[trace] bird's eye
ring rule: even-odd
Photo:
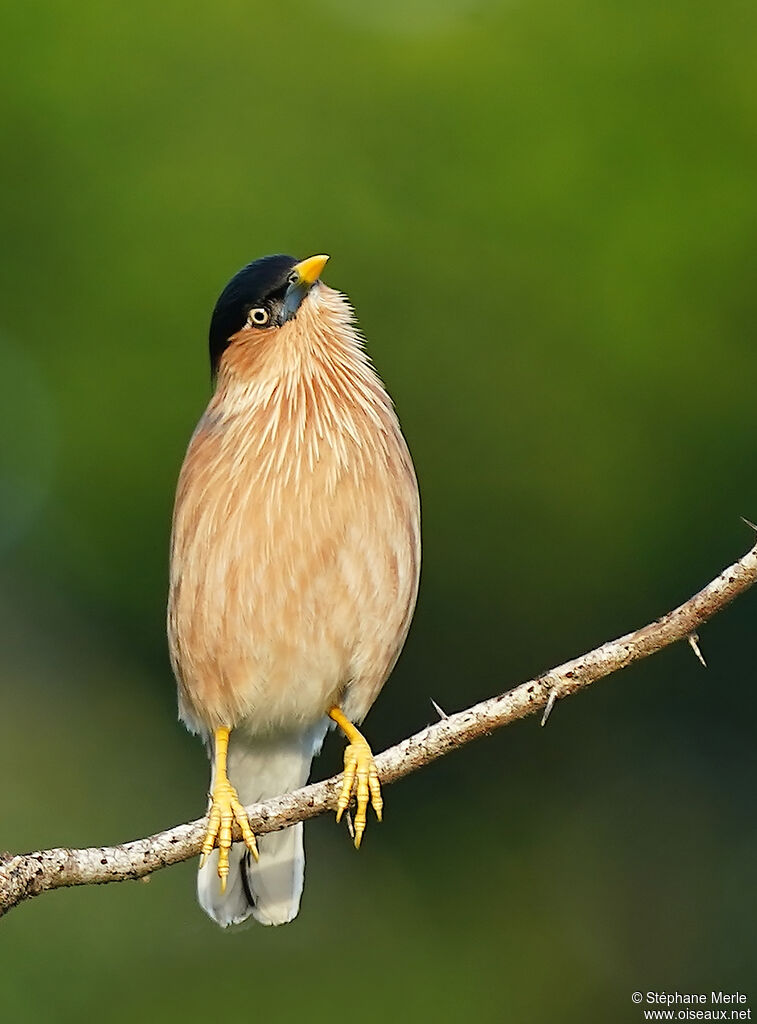
[[[270,316],[268,310],[262,307],[258,307],[251,310],[248,315],[248,324],[258,326],[263,326],[268,323]]]
[[[292,272],[288,278],[288,285],[295,285],[299,283],[299,278],[297,272]]]

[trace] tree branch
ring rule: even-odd
[[[685,603],[658,620],[556,668],[505,693],[448,716],[375,757],[382,784],[395,781],[472,740],[544,708],[543,725],[556,700],[561,699],[676,642],[696,635],[697,629],[757,581],[757,545]],[[139,878],[199,854],[208,819],[202,818],[140,840],[128,842],[118,846],[75,850],[53,849],[20,855],[0,854],[0,914],[46,890],[66,886],[105,883]],[[335,809],[341,775],[286,795],[246,808],[254,833],[264,834]]]

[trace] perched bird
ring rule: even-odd
[[[243,806],[304,786],[329,726],[336,722],[348,740],[337,821],[355,796],[354,842],[360,847],[369,801],[380,821],[383,803],[372,752],[358,728],[394,666],[407,635],[417,596],[420,560],[420,508],[414,467],[389,397],[368,359],[348,299],[319,280],[328,256],[314,256],[299,262],[283,254],[257,259],[238,272],[223,290],[212,316],[209,339],[213,395],[191,438],[178,482],[172,528],[168,628],[171,661],[178,684],[180,719],[206,742],[212,764],[209,822],[198,875],[198,898],[203,909],[223,927],[252,916],[264,924],[283,924],[297,916],[304,879],[302,823],[255,840]],[[238,822],[245,842],[231,842],[233,821]]]

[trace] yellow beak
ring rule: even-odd
[[[311,287],[319,278],[329,257],[328,255],[315,255],[296,264],[293,268],[292,272],[297,274],[301,283]]]

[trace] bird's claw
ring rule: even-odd
[[[204,865],[214,848],[218,847],[218,860],[217,871],[221,884],[221,892],[225,892],[229,871],[229,854],[232,844],[232,828],[235,820],[239,826],[245,843],[255,859],[258,859],[257,843],[245,811],[239,800],[236,790],[227,779],[222,779],[214,786],[208,817],[208,827],[201,851],[200,866]]]
[[[337,807],[336,821],[340,821],[354,794],[356,801],[356,810],[354,818],[354,844],[356,849],[360,848],[367,821],[366,811],[370,801],[378,820],[382,820],[383,803],[378,775],[372,752],[367,742],[363,738],[353,741],[346,746],[344,757],[344,777]]]

